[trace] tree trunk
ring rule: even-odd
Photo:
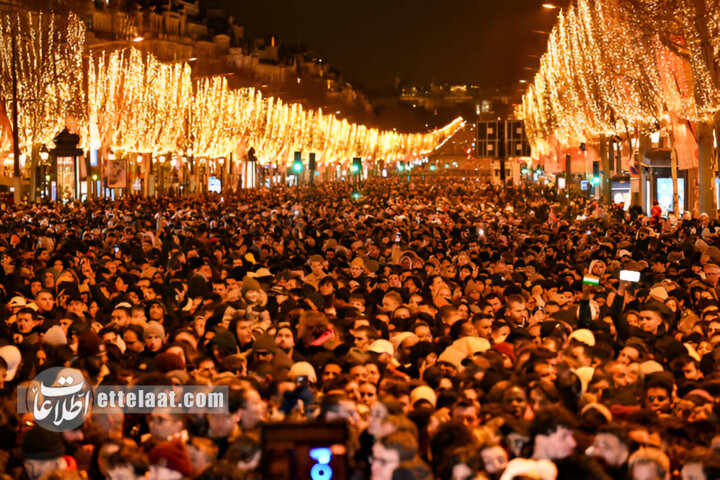
[[[713,193],[714,172],[713,149],[713,126],[711,121],[697,121],[697,136],[699,152],[698,186],[699,208],[699,213],[705,213],[712,219],[716,219],[716,208]]]
[[[673,199],[672,204],[673,208],[673,212],[678,219],[680,218],[678,187],[678,154],[675,145],[674,126],[672,123],[669,133],[671,164],[671,171],[673,190]]]

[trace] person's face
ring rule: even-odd
[[[294,347],[295,343],[294,338],[291,331],[286,328],[281,328],[277,333],[275,337],[275,342],[278,347],[287,353]]]
[[[148,480],[182,480],[183,478],[182,473],[176,471],[163,466],[155,465],[150,465],[149,470]]]
[[[62,329],[66,335],[68,334],[68,330],[73,321],[72,319],[66,318],[62,318],[59,320],[59,324]]]
[[[369,347],[370,343],[367,332],[362,330],[354,333],[354,343],[355,347],[363,351],[364,351]]]
[[[245,299],[248,303],[254,303],[258,301],[260,297],[260,292],[254,289],[250,289],[252,290],[247,290],[244,295]]]
[[[539,380],[546,380],[552,383],[554,383],[557,377],[557,372],[555,366],[547,362],[538,363],[535,367],[535,371],[538,376]]]
[[[137,334],[133,330],[128,330],[124,333],[123,338],[124,342],[129,349],[137,353],[141,352],[143,349],[143,344],[138,338]]]
[[[63,459],[59,457],[59,459],[42,460],[34,459],[29,459],[22,461],[26,472],[30,480],[38,480],[45,474],[62,467]]]
[[[183,424],[182,420],[173,416],[166,412],[154,412],[150,415],[149,424],[149,429],[152,436],[157,440],[164,441],[177,434],[183,429]]]
[[[602,459],[608,466],[614,467],[618,467],[624,464],[628,457],[629,453],[628,447],[615,435],[608,433],[598,433],[595,437],[594,442],[588,450],[588,455],[593,457]]]
[[[574,438],[571,430],[559,425],[556,431],[546,436],[548,440],[550,447],[549,451],[551,452],[552,458],[550,459],[561,459],[570,456],[577,444]]]
[[[144,340],[145,346],[149,351],[153,352],[157,352],[162,348],[163,342],[163,338],[159,335],[151,333],[145,336]]]
[[[310,263],[310,267],[313,274],[317,276],[319,276],[323,275],[323,263],[318,261],[314,261]]]
[[[649,388],[645,395],[645,401],[646,407],[659,414],[668,412],[671,407],[671,398],[667,391],[663,388]]]
[[[31,282],[30,286],[31,290],[31,293],[34,297],[42,288],[42,283],[38,280],[36,280]]]
[[[712,338],[718,335],[720,335],[720,321],[714,320],[708,324],[707,332],[708,330],[708,338]]]
[[[218,294],[222,298],[224,299],[227,293],[226,286],[224,283],[213,283],[213,292]]]
[[[114,310],[111,314],[111,321],[121,328],[128,326],[130,319],[127,314],[124,310]]]
[[[350,273],[353,278],[356,278],[362,275],[363,271],[363,270],[361,266],[352,265],[350,268]]]
[[[114,285],[115,285],[115,289],[119,292],[124,292],[127,288],[127,284],[123,281],[122,277],[118,277],[115,282]]]
[[[340,365],[333,363],[328,363],[324,368],[322,374],[322,379],[323,383],[327,382],[339,376],[342,372]]]
[[[702,463],[696,462],[686,463],[683,467],[681,471],[681,476],[682,480],[707,480],[707,477],[704,472]]]
[[[639,353],[638,350],[632,347],[624,347],[621,351],[618,356],[618,362],[628,365],[637,361],[639,357]]]
[[[217,373],[216,367],[214,361],[210,360],[211,359],[206,359],[198,364],[197,370],[199,374],[210,378]]]
[[[380,371],[377,365],[373,363],[364,364],[367,370],[368,382],[377,385],[379,382],[381,376]]]
[[[429,326],[423,325],[419,325],[415,330],[415,334],[420,342],[432,342],[432,334]]]
[[[150,319],[151,320],[159,320],[163,319],[164,315],[164,312],[162,308],[159,304],[155,303],[149,307],[149,311],[148,311]]]
[[[492,308],[492,312],[489,314],[493,314],[499,311],[502,307],[502,303],[500,299],[496,297],[492,297],[488,299],[488,303]]]
[[[491,474],[499,474],[506,468],[508,460],[507,452],[501,446],[492,446],[484,449],[480,452],[486,471]]]
[[[396,308],[400,306],[396,299],[388,297],[384,297],[382,301],[382,305],[381,310],[387,313],[392,313]]]
[[[453,420],[459,421],[463,423],[464,425],[470,429],[472,429],[479,424],[478,412],[474,406],[470,406],[466,407],[456,407],[453,412]]]
[[[252,334],[251,321],[241,320],[237,322],[236,332],[239,344],[241,345],[245,345],[249,343],[253,340]]]
[[[689,362],[681,368],[686,379],[691,380],[698,380],[702,377],[702,373],[698,369],[694,362]]]
[[[38,307],[41,312],[48,312],[52,310],[54,303],[53,295],[48,292],[40,292],[36,298],[36,303]]]
[[[618,363],[611,368],[610,372],[614,387],[620,387],[628,385],[628,366],[623,363]]]
[[[634,466],[632,480],[656,480],[664,478],[660,474],[657,467],[654,462],[650,462],[646,463],[640,463]]]
[[[516,324],[519,325],[524,325],[525,321],[527,318],[527,310],[526,306],[524,302],[510,302],[509,309],[508,318]]]
[[[130,465],[119,465],[112,469],[108,470],[106,475],[109,480],[135,480],[138,478],[135,474],[133,467]]]
[[[642,310],[639,315],[639,327],[644,331],[652,334],[656,334],[658,328],[662,323],[662,319],[660,315],[656,312],[647,310]]]
[[[16,320],[18,332],[24,335],[30,333],[35,326],[35,322],[32,318],[32,315],[28,313],[22,313],[17,315],[17,320]]]
[[[399,453],[395,450],[385,448],[381,443],[376,441],[372,448],[373,452],[371,462],[371,476],[372,480],[391,480],[394,471],[400,463]]]
[[[241,425],[244,430],[253,430],[266,420],[267,412],[267,408],[265,403],[257,391],[253,390],[249,390],[247,393],[247,408],[242,411]]]
[[[705,275],[707,279],[708,283],[714,286],[718,284],[718,280],[720,279],[720,268],[712,266],[714,267],[706,267],[705,271]]]
[[[334,293],[334,289],[332,283],[328,282],[327,282],[320,284],[320,293],[321,295],[326,297],[331,295]]]
[[[360,401],[367,406],[370,406],[377,401],[377,388],[373,383],[367,382],[360,385],[359,389],[359,393]]]
[[[352,379],[359,383],[363,383],[368,381],[368,375],[366,367],[363,365],[356,365],[351,368],[349,373]]]
[[[492,329],[493,323],[492,319],[488,318],[484,318],[475,322],[476,327],[478,335],[483,338],[490,340],[492,337]]]
[[[522,418],[527,407],[527,401],[525,391],[518,387],[511,387],[503,393],[503,404],[507,413],[517,418]]]

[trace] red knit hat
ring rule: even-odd
[[[517,359],[512,345],[506,342],[502,342],[492,345],[492,348],[500,353],[507,356],[511,359],[513,363],[516,363]]]
[[[189,477],[192,473],[192,464],[189,455],[185,446],[178,441],[167,441],[160,443],[151,450],[149,454],[149,458],[150,464],[164,467],[178,472]]]

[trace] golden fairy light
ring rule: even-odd
[[[83,68],[83,56],[85,37],[85,25],[73,14],[66,17],[19,9],[0,14],[0,94],[7,116],[11,117],[14,104],[18,109],[18,121],[19,147],[24,154],[28,155],[42,144],[49,144],[63,127],[79,125],[85,122],[85,110],[83,90],[84,73]],[[13,102],[12,82],[11,77],[14,69],[17,76],[17,101]]]
[[[231,90],[223,77],[204,78],[192,83],[190,79],[190,67],[184,63],[169,65],[160,62],[152,56],[131,48],[129,52],[115,52],[102,55],[90,65],[88,83],[88,120],[85,130],[85,145],[104,145],[124,151],[160,154],[185,152],[191,147],[196,157],[216,158],[225,157],[236,151],[238,145],[253,146],[261,163],[275,162],[286,163],[297,150],[316,153],[318,165],[340,161],[346,162],[356,156],[390,161],[426,154],[461,127],[463,120],[459,118],[442,128],[426,134],[402,134],[370,128],[322,112],[303,108],[300,104],[288,104],[277,98],[264,96],[258,91],[251,88]]]

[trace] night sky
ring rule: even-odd
[[[223,7],[243,25],[248,38],[264,38],[274,33],[288,44],[297,44],[300,37],[303,45],[337,68],[347,81],[366,89],[390,88],[398,76],[405,85],[427,85],[431,83],[475,84],[487,87],[499,86],[518,91],[520,78],[531,79],[532,73],[522,67],[537,67],[539,59],[527,56],[531,54],[538,56],[544,52],[547,37],[531,30],[551,30],[558,10],[548,10],[541,7],[545,0],[245,0],[208,0],[209,6]],[[567,0],[553,2],[565,5]]]

